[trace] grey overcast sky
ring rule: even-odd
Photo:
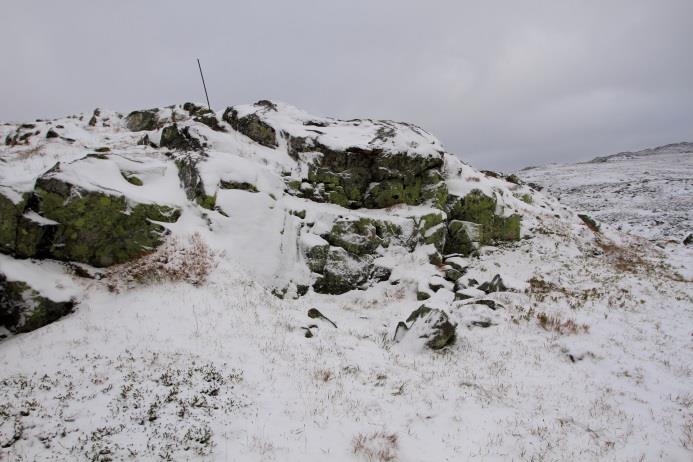
[[[682,141],[693,141],[693,0],[510,0],[506,1],[426,0],[360,0],[194,1],[2,0],[0,31],[2,50],[0,81],[0,120],[16,121],[86,112],[98,107],[124,111],[204,99],[194,58],[202,59],[213,108],[271,98],[287,102],[316,114],[346,118],[367,117],[411,121],[436,134],[448,149],[476,167],[506,170],[550,162],[572,162],[600,155]]]

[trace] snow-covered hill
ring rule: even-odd
[[[606,223],[618,230],[653,241],[670,253],[672,262],[685,274],[693,276],[693,236],[693,211],[693,143],[677,143],[631,153],[623,153],[595,158],[592,162],[568,165],[552,165],[526,169],[517,173],[522,179],[542,186],[551,195],[578,212],[587,214],[599,222]]]
[[[0,152],[0,320],[6,328],[0,346],[0,456],[12,460],[485,460],[690,460],[693,447],[693,293],[690,283],[659,248],[605,224],[598,229],[550,196],[512,177],[481,173],[449,153],[433,135],[411,124],[363,119],[344,121],[311,115],[282,103],[262,101],[214,113],[192,104],[121,114],[99,110],[90,115],[0,126],[6,145]]]

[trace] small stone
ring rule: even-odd
[[[486,294],[496,292],[504,292],[509,290],[505,285],[500,275],[498,274],[493,277],[492,280],[484,283],[478,286],[478,289],[484,291]]]

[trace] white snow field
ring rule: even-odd
[[[291,156],[284,136],[275,148],[261,145],[220,121],[226,132],[216,131],[186,115],[179,106],[159,110],[159,119],[172,118],[208,145],[198,169],[208,195],[216,194],[216,210],[205,209],[187,198],[168,150],[136,143],[147,133],[150,142],[160,144],[161,128],[137,132],[127,130],[123,116],[102,109],[92,126],[87,115],[34,123],[26,143],[0,147],[0,189],[16,201],[59,160],[61,168],[47,175],[80,185],[86,191],[117,191],[134,204],[154,202],[180,208],[179,220],[161,224],[170,231],[164,244],[142,259],[104,268],[45,259],[20,259],[0,254],[0,271],[10,280],[26,281],[40,293],[56,300],[76,299],[75,311],[44,327],[0,340],[0,461],[451,461],[470,460],[693,461],[693,280],[656,244],[618,230],[618,223],[605,220],[597,233],[576,216],[577,201],[569,208],[546,193],[480,173],[447,152],[433,136],[413,125],[371,121],[339,121],[311,116],[280,102],[260,116],[280,134],[300,135],[311,124],[322,145],[335,149],[372,147],[413,156],[442,156],[448,191],[462,196],[476,188],[496,198],[499,215],[522,214],[521,239],[446,260],[468,268],[462,279],[483,283],[500,274],[508,291],[485,293],[468,284],[466,300],[456,296],[454,284],[441,278],[446,266],[430,264],[431,244],[412,249],[395,244],[377,249],[377,263],[392,270],[387,280],[373,280],[341,295],[318,294],[312,289],[299,298],[298,285],[312,285],[316,277],[307,266],[303,248],[320,242],[338,217],[364,217],[391,220],[408,233],[421,216],[438,210],[430,203],[352,210],[333,203],[319,203],[292,193],[286,182],[304,178],[306,163],[319,152]],[[396,325],[424,303],[416,297],[432,278],[443,282],[425,303],[445,311],[456,327],[456,342],[434,351],[411,331],[395,342]],[[248,182],[256,190],[215,188],[221,181]],[[652,182],[667,183],[661,176],[678,174],[648,166]],[[18,131],[18,124],[0,126],[2,140]],[[337,325],[306,315],[314,307]],[[84,157],[100,146],[110,148],[102,157]],[[132,185],[121,172],[136,175],[144,185]],[[258,107],[239,106],[238,115],[250,114]],[[50,126],[61,136],[44,138]],[[383,125],[392,130],[380,141]]]

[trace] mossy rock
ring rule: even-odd
[[[16,244],[14,255],[19,258],[44,258],[50,256],[50,249],[55,235],[59,227],[59,224],[45,223],[40,223],[24,215],[19,218],[18,224]]]
[[[151,110],[132,111],[126,118],[126,125],[129,130],[134,131],[147,131],[156,130],[159,125],[159,121],[157,113],[159,109],[149,109]]]
[[[447,206],[449,219],[480,224],[481,229],[478,241],[482,244],[487,245],[500,241],[516,241],[520,239],[521,215],[515,215],[504,217],[496,214],[497,201],[494,197],[486,196],[479,190],[474,190],[463,197],[449,196]]]
[[[363,257],[359,257],[351,254],[342,248],[336,247],[330,247],[328,251],[322,277],[317,280],[313,286],[315,292],[320,293],[338,295],[357,288],[367,281],[372,265],[372,259],[367,256]]]
[[[440,169],[442,165],[442,157],[428,156],[416,156],[405,153],[388,153],[378,149],[371,150],[352,147],[342,151],[333,150],[314,140],[304,140],[300,142],[290,142],[296,158],[300,149],[321,152],[322,156],[309,165],[308,180],[319,191],[318,185],[324,185],[324,194],[317,194],[316,199],[354,208],[364,207],[371,208],[383,208],[398,204],[418,205],[428,200],[433,200],[436,204],[445,202],[447,192]]]
[[[404,182],[399,179],[391,179],[382,181],[373,185],[366,193],[364,200],[364,205],[369,208],[386,208],[397,204],[404,203],[413,205],[421,203],[421,178],[415,179],[413,183],[405,186]]]
[[[132,184],[136,186],[143,186],[143,183],[141,179],[134,175],[135,174],[125,172],[121,172],[121,174],[125,180]]]
[[[202,207],[209,210],[213,210],[216,203],[216,195],[208,195],[205,190],[203,183],[196,165],[201,159],[194,154],[187,154],[176,159],[175,163],[178,170],[178,174],[182,187],[185,192],[188,199],[195,202]]]
[[[0,191],[0,252],[7,254],[13,254],[15,250],[19,218],[23,215],[26,206],[28,197],[26,194],[19,203],[16,203],[4,195]]]
[[[4,274],[0,274],[0,325],[15,333],[22,333],[32,331],[48,324],[71,312],[75,304],[73,300],[57,302],[42,296],[23,281],[8,281]]]
[[[313,245],[305,248],[304,251],[305,258],[308,266],[311,271],[317,273],[323,273],[327,262],[327,256],[330,248],[329,244],[325,242],[324,244]]]
[[[352,254],[361,256],[374,253],[376,249],[380,246],[388,247],[393,241],[402,241],[402,230],[400,226],[394,223],[383,220],[379,220],[362,217],[356,220],[344,219],[335,221],[329,233],[322,237],[332,245],[343,248]]]
[[[447,236],[445,246],[445,254],[453,254],[458,253],[464,255],[468,255],[476,249],[474,243],[480,241],[481,225],[469,222],[458,220],[453,220],[448,224],[447,231]]]
[[[203,148],[198,140],[190,134],[190,127],[186,126],[180,130],[175,122],[174,124],[167,126],[162,130],[160,142],[160,147],[185,151],[200,150]]]
[[[256,193],[259,192],[256,186],[250,183],[246,182],[227,181],[221,180],[219,187],[222,189],[235,189],[247,191]]]
[[[445,215],[441,212],[436,212],[434,213],[426,214],[415,220],[417,228],[418,239],[419,243],[434,245],[437,251],[442,252],[444,249],[447,233],[445,219]]]
[[[85,190],[53,177],[45,176],[37,180],[34,195],[37,209],[42,216],[60,223],[51,239],[51,244],[47,251],[52,258],[86,263],[99,267],[125,262],[151,251],[162,243],[162,237],[165,233],[165,228],[151,221],[175,222],[180,215],[180,211],[171,207],[155,204],[130,204],[124,196],[114,196],[99,192]]]
[[[221,118],[230,124],[233,129],[245,135],[258,143],[267,147],[274,148],[278,146],[276,133],[275,129],[263,121],[255,114],[250,114],[245,116],[239,117],[236,109],[228,107]]]

